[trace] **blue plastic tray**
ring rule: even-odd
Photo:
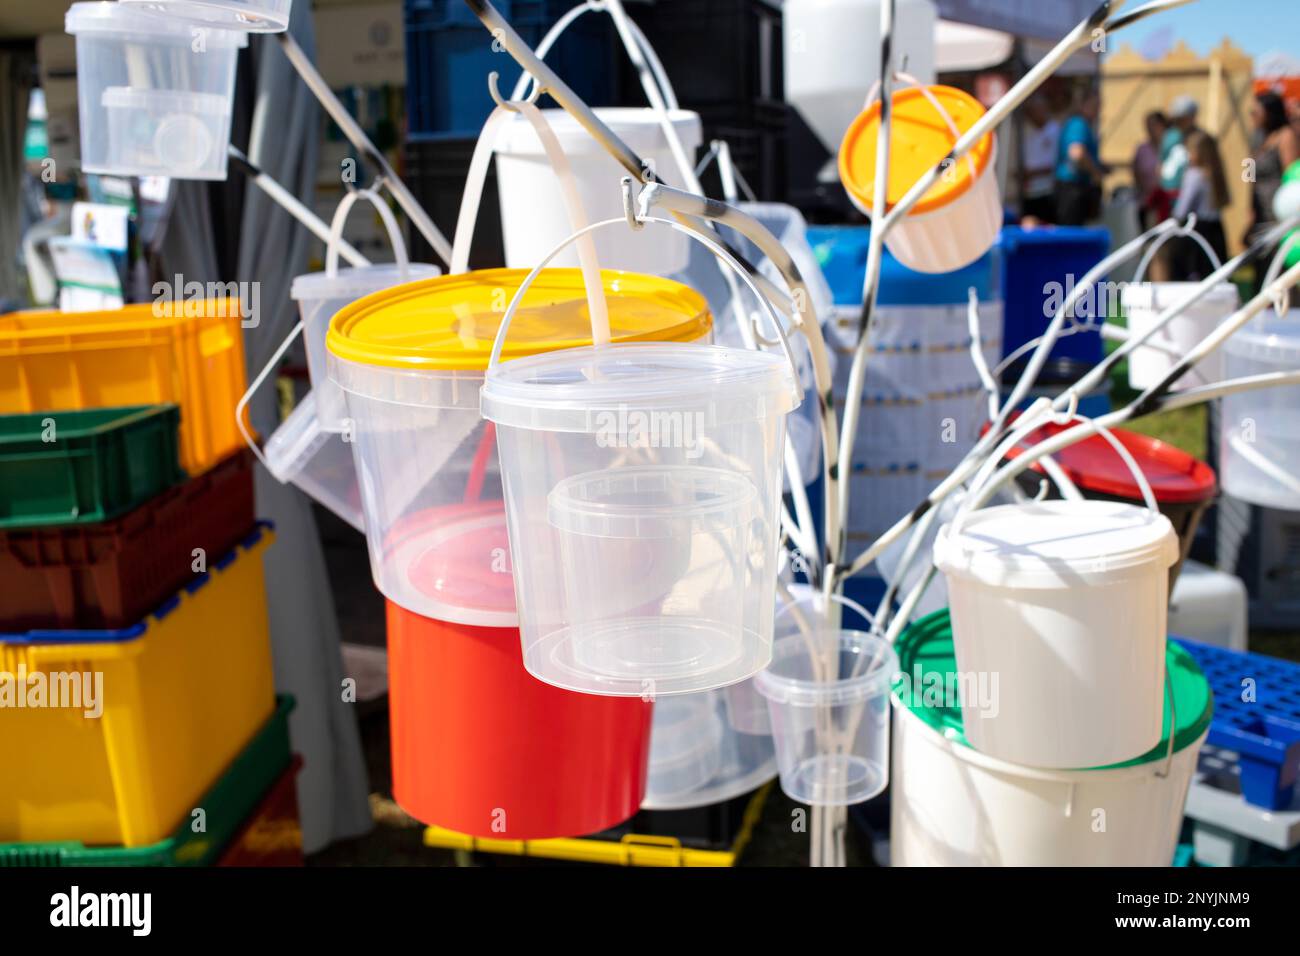
[[[1300,760],[1300,664],[1256,654],[1237,652],[1183,639],[1178,639],[1200,665],[1213,690],[1215,710],[1207,743],[1238,752],[1243,797],[1250,803],[1273,811],[1291,806]]]

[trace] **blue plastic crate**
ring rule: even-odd
[[[507,97],[522,72],[510,55],[496,42],[463,0],[404,0],[404,22],[406,39],[408,134],[414,138],[476,135],[494,106],[487,87],[487,76],[498,71],[500,88]],[[569,86],[591,106],[614,105],[618,88],[616,55],[623,55],[608,15],[588,12],[571,24],[545,60]],[[576,0],[496,0],[494,6],[529,45],[535,48],[552,24],[576,4]],[[556,105],[547,98],[542,106]]]
[[[1214,692],[1215,710],[1208,743],[1238,753],[1242,794],[1248,803],[1275,811],[1291,806],[1300,762],[1300,664],[1256,654],[1237,652],[1182,639],[1179,639],[1201,667]]]
[[[1054,311],[1049,300],[1059,289],[1058,302],[1110,251],[1110,235],[1106,229],[1077,227],[1038,227],[1031,230],[1009,225],[1001,231],[1002,289],[1005,305],[1004,357],[1045,333]],[[1099,330],[1067,336],[1059,340],[1048,360],[1074,362],[1091,367],[1103,359],[1103,346]],[[1094,296],[1085,296],[1075,315],[1081,321],[1093,318]]]

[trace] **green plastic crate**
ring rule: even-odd
[[[295,704],[291,696],[279,696],[275,713],[216,783],[195,806],[206,814],[206,832],[194,832],[192,815],[183,821],[170,838],[150,846],[131,848],[104,846],[88,846],[73,842],[0,844],[0,868],[25,866],[44,867],[93,867],[212,866],[292,760],[287,719]]]
[[[0,416],[0,529],[98,522],[121,515],[186,478],[178,458],[179,407],[173,404],[43,412]]]

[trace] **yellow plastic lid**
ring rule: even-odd
[[[492,269],[427,279],[384,290],[359,299],[340,311],[331,320],[326,340],[328,350],[339,358],[361,364],[400,368],[439,370],[486,370],[498,327],[508,305],[530,270]],[[691,288],[674,281],[636,273],[602,270],[612,341],[693,342],[704,338],[713,327],[706,300]],[[590,317],[580,270],[573,268],[546,269],[527,291],[508,332],[501,360],[591,344]]]
[[[911,87],[894,92],[891,131],[891,145],[886,208],[892,208],[921,177],[949,155],[956,141],[948,125],[919,88]],[[869,214],[873,198],[881,104],[878,100],[854,119],[841,145],[838,160],[840,179],[853,199]],[[994,138],[991,132],[980,139],[968,155],[976,167],[973,177],[968,159],[964,156],[913,206],[912,215],[940,209],[966,193],[989,164],[993,156]],[[963,135],[986,113],[981,103],[960,89],[936,85],[928,88]]]

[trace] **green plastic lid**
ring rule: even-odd
[[[943,608],[917,620],[905,630],[895,645],[901,669],[892,689],[896,701],[946,738],[968,747],[960,706],[946,706],[945,701],[956,701],[956,694],[936,693],[956,684],[957,669],[949,611]],[[1177,643],[1170,641],[1167,645],[1167,666],[1172,682],[1177,718],[1175,750],[1181,750],[1201,737],[1209,727],[1213,711],[1213,699],[1210,686],[1194,659]],[[1140,757],[1099,769],[1112,769],[1143,764],[1163,759],[1167,754],[1170,729],[1170,710],[1166,699],[1162,738],[1156,746]]]

